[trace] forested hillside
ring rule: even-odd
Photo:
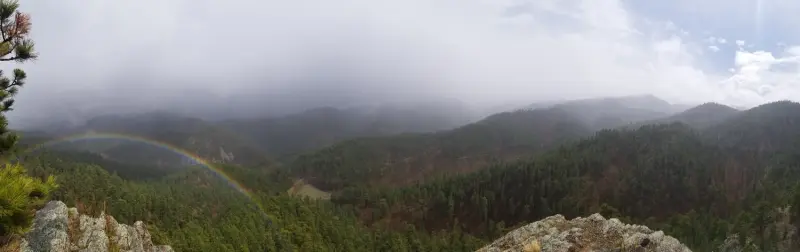
[[[230,120],[221,122],[221,126],[236,132],[250,139],[270,155],[276,157],[291,155],[324,147],[342,141],[360,137],[386,136],[394,134],[414,132],[418,133],[439,131],[458,127],[470,121],[473,116],[471,111],[446,102],[414,106],[385,105],[374,107],[358,107],[346,109],[329,107],[312,109],[299,113],[280,117]]]
[[[640,95],[635,96],[609,97],[568,101],[551,105],[551,107],[565,110],[580,120],[584,124],[594,130],[613,128],[633,123],[661,118],[683,111],[682,106],[678,105],[673,105],[652,95]]]
[[[759,153],[773,153],[778,152],[796,155],[800,149],[800,130],[798,126],[800,122],[800,104],[788,101],[782,101],[759,106],[738,114],[729,120],[706,129],[705,134],[710,140],[718,143],[723,146],[734,148],[740,148],[757,151]]]
[[[99,154],[109,159],[125,163],[147,166],[158,166],[166,168],[182,165],[186,162],[185,157],[169,151],[169,148],[178,148],[208,160],[247,165],[268,165],[272,163],[270,158],[247,138],[226,129],[200,119],[181,116],[173,113],[155,112],[150,113],[127,115],[110,115],[93,118],[81,126],[54,132],[37,133],[33,139],[26,139],[21,143],[23,147],[35,147],[39,144],[46,143],[48,148],[76,151],[87,151]]]
[[[245,196],[231,188],[218,177],[199,167],[160,179],[143,182],[131,182],[109,173],[97,165],[66,160],[46,153],[25,159],[24,163],[34,177],[52,173],[57,176],[60,188],[52,194],[53,198],[79,208],[81,212],[98,214],[104,210],[122,222],[145,220],[150,228],[155,243],[169,244],[178,251],[472,251],[484,242],[458,233],[449,232],[428,235],[424,232],[389,232],[368,229],[358,224],[352,211],[324,201],[311,201],[289,196],[282,193],[291,181],[279,174],[239,168],[235,166],[223,166],[222,170],[251,190],[252,197]],[[263,206],[263,212],[256,204]]]
[[[634,129],[647,124],[659,124],[676,122],[680,122],[697,129],[704,129],[704,128],[716,125],[726,120],[735,115],[740,111],[724,105],[716,103],[705,103],[668,117],[659,118],[654,120],[645,121],[629,125],[628,128]]]
[[[388,137],[361,138],[347,141],[300,156],[288,165],[293,175],[304,178],[313,184],[326,190],[336,190],[351,186],[372,186],[377,187],[409,185],[427,178],[475,171],[496,160],[512,159],[532,154],[591,133],[590,129],[586,127],[568,113],[560,109],[542,109],[540,110],[523,110],[495,114],[481,121],[449,131],[425,134],[405,134]]]
[[[466,110],[444,102],[409,107],[386,105],[373,108],[361,107],[346,109],[327,107],[312,109],[299,113],[278,117],[239,119],[214,122],[163,111],[137,114],[119,115],[112,114],[94,117],[77,126],[63,127],[48,131],[28,131],[22,145],[30,146],[55,140],[83,135],[85,139],[75,139],[50,146],[67,150],[80,150],[93,152],[124,163],[136,163],[141,165],[169,167],[184,164],[183,157],[163,151],[163,147],[124,138],[129,137],[141,138],[171,145],[191,152],[206,159],[223,161],[236,164],[269,166],[276,159],[290,159],[292,155],[330,145],[340,141],[361,137],[382,136],[406,132],[429,132],[457,127],[469,121],[472,115]]]
[[[330,201],[302,199],[285,194],[298,174],[297,165],[277,169],[217,164],[218,168],[249,190],[250,197],[236,192],[220,177],[199,166],[155,175],[94,156],[57,151],[38,152],[23,159],[32,176],[56,175],[60,188],[52,196],[92,214],[104,209],[122,221],[147,220],[158,244],[169,244],[182,251],[282,251],[283,247],[306,251],[472,251],[513,228],[556,214],[563,214],[569,218],[597,213],[663,230],[698,251],[718,249],[729,237],[741,237],[741,243],[767,251],[799,241],[786,228],[797,228],[799,201],[800,162],[789,140],[799,132],[797,103],[777,102],[729,115],[718,123],[699,130],[681,122],[645,126],[635,129],[608,129],[595,132],[563,109],[555,108],[502,113],[451,131],[350,140],[299,158],[304,174],[326,189],[339,189]],[[385,154],[420,155],[438,162],[436,167],[456,167],[442,160],[457,159],[467,154],[484,158],[481,162],[464,162],[468,168],[440,171],[412,163],[378,163],[396,159]],[[309,159],[326,152],[325,158]]]
[[[651,96],[631,96],[573,101],[527,110],[520,110],[492,115],[478,122],[447,131],[430,134],[409,134],[387,137],[362,138],[345,142],[300,156],[289,165],[294,175],[304,178],[316,185],[328,190],[338,190],[349,186],[366,185],[377,187],[409,185],[413,183],[440,176],[473,172],[497,161],[507,161],[536,154],[562,144],[590,135],[596,130],[615,127],[668,115],[673,109],[669,103]]]
[[[775,235],[785,231],[787,219],[779,218],[780,208],[799,205],[796,190],[800,160],[797,155],[774,155],[790,150],[777,139],[797,139],[794,135],[800,132],[798,103],[778,102],[751,109],[718,125],[721,129],[699,132],[681,123],[645,126],[635,130],[605,130],[574,144],[569,144],[529,160],[499,164],[472,174],[447,178],[396,190],[377,190],[370,188],[347,190],[333,197],[335,202],[360,208],[362,220],[377,226],[397,228],[399,223],[410,223],[431,231],[459,229],[483,238],[493,238],[513,227],[555,214],[563,214],[569,217],[582,216],[596,212],[662,229],[700,251],[708,251],[721,245],[727,236],[738,233],[766,251],[773,251],[780,242],[798,238]],[[790,218],[794,224],[799,216],[793,206]],[[723,132],[722,128],[747,129],[746,132],[731,130]],[[767,145],[774,148],[753,148]]]

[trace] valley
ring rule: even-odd
[[[666,105],[650,114],[628,102],[643,100],[625,97],[571,102],[540,108],[499,113],[460,127],[424,133],[403,133],[345,138],[326,145],[305,136],[315,148],[259,164],[238,159],[209,161],[214,168],[249,191],[248,195],[237,195],[224,181],[202,166],[186,167],[185,162],[151,166],[112,157],[126,153],[147,153],[148,145],[96,142],[67,143],[23,158],[32,176],[57,175],[60,187],[52,197],[78,206],[82,212],[94,213],[110,202],[109,212],[122,221],[145,219],[154,229],[155,242],[187,250],[226,251],[234,244],[221,240],[202,243],[191,239],[231,239],[239,245],[259,249],[266,244],[319,251],[351,246],[353,237],[378,232],[383,235],[361,241],[378,246],[387,241],[389,250],[472,251],[516,227],[555,214],[571,217],[597,213],[662,229],[696,249],[704,250],[718,247],[732,232],[753,233],[752,224],[769,229],[769,221],[754,223],[749,218],[766,218],[772,209],[800,203],[791,195],[799,195],[791,179],[799,175],[791,168],[800,163],[791,140],[798,132],[800,103],[777,102],[742,111],[715,104],[706,104],[676,112]],[[223,128],[231,122],[215,124],[163,116],[133,123],[117,118],[118,126],[107,125],[105,131],[123,135],[145,134],[159,142],[184,143],[189,152],[192,140],[217,137],[228,142],[211,142],[210,148],[238,149],[213,143],[229,143],[265,157],[277,156],[235,139],[253,139],[246,135],[226,138],[213,132],[242,132]],[[258,237],[270,236],[268,241],[232,232],[224,227],[241,225],[233,220],[247,220],[247,228],[235,232],[249,232]],[[753,237],[751,241],[767,248],[779,238]],[[270,223],[280,223],[283,231],[264,227],[270,224],[254,224],[267,215]],[[212,127],[218,130],[199,130],[194,134],[169,134]],[[308,234],[305,238],[293,238],[281,232]],[[202,222],[185,219],[206,216]],[[195,122],[170,126],[174,121]],[[330,220],[323,223],[313,220],[322,217]],[[352,232],[332,234],[344,228]],[[91,183],[93,190],[81,189]]]

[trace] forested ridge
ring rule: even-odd
[[[440,101],[433,103],[425,103],[414,106],[404,105],[387,105],[375,107],[360,107],[347,109],[328,107],[310,109],[299,113],[276,117],[226,120],[217,125],[247,136],[267,154],[277,158],[314,150],[346,140],[361,137],[372,137],[414,132],[418,133],[445,130],[460,126],[471,118],[470,112],[463,108],[463,104],[446,101]]]
[[[734,116],[740,112],[739,110],[720,104],[712,102],[708,102],[688,109],[679,113],[667,117],[663,117],[652,120],[640,121],[627,126],[628,129],[635,129],[642,126],[650,124],[660,124],[674,122],[681,122],[696,129],[704,129],[708,127],[717,125],[722,122]]]
[[[800,128],[800,104],[789,102],[776,102],[749,110],[707,130],[697,131],[682,123],[647,125],[635,130],[604,130],[579,142],[566,145],[528,160],[497,164],[472,174],[451,177],[398,190],[374,190],[367,188],[351,189],[335,195],[333,202],[361,208],[363,220],[373,225],[391,227],[404,222],[430,230],[451,230],[456,228],[483,238],[493,238],[514,227],[555,214],[563,214],[569,217],[584,216],[596,212],[661,229],[702,252],[717,248],[729,236],[737,233],[752,240],[753,245],[772,252],[780,241],[791,240],[796,246],[798,237],[780,237],[781,230],[779,211],[786,206],[799,206],[797,186],[800,155],[789,148]],[[790,219],[797,224],[797,207],[792,207]]]
[[[201,167],[179,169],[160,174],[150,174],[158,168],[137,170],[133,166],[118,162],[103,161],[102,157],[58,150],[38,152],[21,158],[33,177],[56,175],[59,187],[51,196],[93,214],[104,210],[122,221],[146,220],[159,244],[170,244],[180,251],[325,251],[471,251],[516,227],[555,214],[563,214],[569,218],[597,213],[662,230],[700,251],[715,249],[735,233],[743,242],[770,252],[789,238],[778,235],[786,222],[780,211],[787,206],[800,206],[800,191],[796,190],[800,159],[792,144],[792,136],[799,132],[800,105],[792,102],[776,102],[737,113],[717,124],[704,127],[690,126],[681,122],[647,125],[634,129],[606,129],[593,134],[559,109],[508,112],[444,133],[414,134],[350,140],[312,154],[330,152],[330,158],[343,161],[336,166],[308,163],[308,173],[333,181],[341,181],[331,201],[304,199],[285,194],[298,172],[290,165],[268,168],[262,166],[216,165],[249,190],[253,198],[237,193],[218,176]],[[394,153],[417,153],[418,146],[448,146],[440,155],[448,157],[486,151],[486,166],[458,174],[445,173],[392,186],[373,186],[373,179],[396,179],[397,173],[386,170],[369,171],[373,164],[366,158],[387,151],[370,144],[377,141]],[[502,159],[492,154],[511,149],[511,145],[536,151],[520,152],[517,159]],[[543,137],[566,136],[561,139],[552,138],[546,147],[529,144]],[[791,207],[788,215],[791,226],[797,225],[797,207]],[[358,147],[363,153],[355,151],[332,152],[340,145]],[[539,128],[531,128],[529,122],[538,122]],[[551,134],[552,129],[563,134]]]
[[[423,134],[405,134],[388,137],[363,138],[350,140],[316,151],[301,155],[287,165],[295,176],[304,177],[316,185],[329,190],[338,190],[353,186],[367,186],[380,187],[409,185],[427,178],[451,175],[475,171],[495,161],[514,159],[534,154],[585,135],[591,134],[591,130],[563,109],[549,109],[521,110],[496,114],[478,122],[447,131]]]
[[[103,155],[105,158],[124,163],[166,169],[182,164],[186,157],[164,150],[164,145],[182,149],[204,159],[244,165],[267,165],[272,162],[270,157],[245,136],[238,134],[231,130],[203,120],[165,112],[154,112],[132,115],[109,115],[95,117],[78,127],[36,134],[32,132],[24,135],[33,135],[29,138],[23,138],[22,145],[26,147],[45,143],[51,148],[58,148],[64,150],[90,152]],[[147,143],[135,139],[147,139],[155,142]],[[68,141],[61,140],[71,137],[77,137]],[[103,135],[110,135],[118,137],[107,137]]]
[[[155,243],[171,245],[178,251],[471,251],[485,242],[465,234],[448,232],[432,234],[410,230],[403,232],[384,232],[359,225],[353,211],[324,201],[317,201],[288,196],[283,191],[291,182],[288,177],[278,174],[267,174],[234,166],[225,166],[221,169],[251,190],[254,197],[250,198],[234,190],[207,169],[198,167],[162,178],[143,181],[130,181],[109,173],[97,165],[71,160],[54,153],[43,153],[33,157],[29,157],[23,162],[33,177],[49,174],[57,176],[60,188],[52,193],[52,198],[77,207],[83,212],[97,214],[104,210],[122,222],[145,221],[150,227]],[[264,212],[260,210],[256,203],[263,206]]]
[[[700,252],[715,249],[734,234],[750,246],[771,252],[788,239],[796,244],[796,237],[782,237],[787,224],[797,226],[800,192],[797,188],[799,159],[787,137],[797,133],[800,103],[776,102],[738,113],[718,124],[699,129],[680,122],[641,126],[636,129],[607,129],[553,145],[514,160],[497,159],[474,171],[427,178],[404,186],[376,187],[357,177],[337,177],[348,185],[334,194],[330,202],[288,196],[285,192],[296,177],[294,167],[265,167],[216,164],[219,168],[249,190],[252,198],[236,192],[220,177],[201,167],[189,167],[159,175],[144,173],[138,177],[132,166],[116,162],[100,162],[101,157],[57,150],[37,152],[20,158],[32,177],[56,176],[59,186],[51,196],[89,213],[107,212],[122,221],[143,220],[148,222],[157,244],[170,244],[180,251],[470,251],[516,227],[555,214],[563,214],[569,218],[597,213],[664,230]],[[501,146],[527,146],[515,134],[524,134],[529,110],[501,114],[441,135],[451,137],[453,154],[471,151],[487,140]],[[413,151],[419,142],[436,143],[422,133],[378,139],[396,146],[408,145],[405,150]],[[359,164],[353,163],[330,170],[331,174],[351,172],[347,168]],[[564,129],[562,122],[557,120],[542,129]],[[376,139],[356,139],[343,145],[368,142]],[[786,206],[791,206],[788,214],[780,215]],[[576,132],[586,132],[576,123]],[[376,150],[369,145],[362,150]]]
[[[352,186],[394,187],[409,185],[434,178],[474,172],[495,162],[516,160],[538,154],[564,144],[576,141],[600,129],[621,127],[634,123],[670,115],[674,109],[670,104],[653,96],[624,96],[570,101],[551,105],[494,114],[482,120],[450,130],[424,134],[407,134],[384,137],[359,138],[345,141],[326,148],[302,154],[286,165],[295,176],[302,177],[323,188],[330,190],[340,190]]]

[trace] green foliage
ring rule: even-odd
[[[0,61],[13,61],[22,62],[34,59],[38,56],[34,51],[34,44],[28,37],[30,30],[30,16],[17,10],[19,6],[18,1],[12,0],[0,0]],[[14,101],[13,96],[17,94],[19,88],[23,86],[27,77],[24,71],[20,69],[14,69],[11,79],[5,75],[0,70],[0,156],[6,156],[17,141],[17,136],[8,130],[8,122],[5,116],[5,112],[11,111]]]
[[[129,181],[112,174],[93,164],[83,163],[46,153],[24,159],[31,175],[58,174],[60,188],[52,194],[54,199],[61,200],[71,206],[77,206],[82,213],[97,214],[104,209],[122,223],[131,223],[137,220],[146,221],[156,243],[172,245],[177,251],[473,251],[486,242],[462,233],[429,233],[422,230],[406,229],[401,232],[368,228],[360,224],[352,208],[338,206],[326,201],[317,201],[288,196],[285,191],[291,184],[289,177],[278,171],[263,171],[239,166],[227,165],[218,167],[249,189],[253,198],[247,197],[234,190],[217,176],[203,168],[193,168],[158,179],[142,181]],[[263,212],[256,204],[263,206]]]
[[[800,152],[791,142],[800,131],[798,105],[794,103],[779,102],[745,112],[707,130],[698,132],[683,124],[648,125],[635,130],[604,130],[587,139],[555,149],[531,159],[497,164],[472,174],[450,177],[399,189],[351,188],[336,194],[332,200],[341,205],[351,206],[364,212],[387,209],[383,202],[392,202],[389,213],[376,216],[362,215],[362,221],[376,225],[401,221],[429,231],[461,230],[484,239],[492,239],[498,236],[498,222],[512,228],[555,214],[562,214],[570,218],[599,212],[626,222],[646,224],[655,229],[661,229],[699,251],[715,251],[727,237],[737,234],[748,239],[748,246],[756,246],[762,251],[774,251],[779,244],[798,244],[798,236],[786,237],[788,223],[797,228],[800,200],[797,184],[800,179]],[[780,213],[787,206],[792,206],[791,215]]]
[[[402,108],[403,106],[388,106],[378,109],[374,112],[326,107],[312,109],[295,114],[274,118],[231,120],[225,122],[221,125],[243,135],[275,157],[291,156],[296,154],[314,150],[352,138],[383,136],[407,132],[430,132],[447,129],[459,126],[465,123],[463,116],[452,112],[461,112],[458,108],[442,109],[452,104],[443,103],[439,104],[432,104],[435,108],[421,109]]]
[[[547,216],[562,214],[569,218],[598,212],[628,223],[640,223],[666,232],[699,251],[715,251],[727,240],[739,239],[743,247],[762,251],[797,250],[800,240],[787,230],[800,227],[800,151],[796,142],[800,134],[800,109],[796,103],[780,102],[741,112],[732,112],[717,125],[705,119],[695,128],[679,123],[644,126],[634,130],[603,130],[579,141],[571,142],[591,130],[558,108],[502,113],[454,130],[428,134],[407,134],[351,140],[301,156],[286,169],[264,169],[260,166],[220,165],[216,167],[249,190],[246,196],[232,189],[219,176],[199,166],[157,174],[140,164],[120,165],[95,156],[87,157],[61,152],[41,152],[22,159],[32,177],[58,175],[61,187],[51,195],[87,213],[107,212],[126,224],[140,219],[148,223],[156,243],[173,245],[178,251],[471,251],[512,229]],[[337,189],[330,201],[291,197],[286,192],[298,174],[324,189]],[[464,159],[468,167],[459,166]]]
[[[27,175],[25,169],[19,164],[5,164],[0,170],[0,245],[4,245],[11,237],[21,234],[29,228],[34,217],[35,209],[47,199],[51,190],[57,187],[53,176],[48,176],[44,181]],[[19,5],[17,1],[9,0],[0,0],[0,61],[13,61],[22,62],[36,58],[37,56],[33,49],[34,44],[28,37],[30,30],[30,17],[26,14],[17,11]],[[14,101],[13,97],[24,84],[27,76],[21,69],[14,69],[11,79],[0,72],[0,157],[4,162],[8,159],[17,140],[17,136],[8,129],[8,123],[5,113],[11,111]]]
[[[25,170],[22,165],[16,164],[7,164],[0,169],[0,205],[0,237],[11,235],[17,235],[21,234],[29,228],[34,215],[34,209],[45,203],[50,192],[57,187],[53,176],[49,176],[44,180],[34,178],[27,175]]]
[[[498,160],[514,159],[523,156],[534,154],[585,135],[589,135],[591,131],[564,111],[559,109],[544,109],[540,110],[524,110],[498,114],[487,118],[479,122],[448,131],[424,134],[405,134],[388,137],[375,137],[352,140],[300,156],[289,165],[293,175],[305,178],[311,183],[325,190],[338,190],[353,186],[364,186],[379,187],[408,185],[434,177],[471,172],[482,168]]]
[[[256,165],[267,166],[273,163],[262,150],[234,132],[227,129],[200,119],[181,116],[171,113],[154,112],[125,116],[112,115],[95,117],[87,122],[85,126],[60,132],[37,136],[38,139],[26,139],[28,145],[36,146],[37,142],[41,143],[60,138],[64,135],[85,134],[89,132],[108,133],[121,136],[109,139],[98,139],[90,136],[86,139],[64,142],[51,143],[47,149],[92,152],[121,163],[165,170],[185,165],[188,161],[186,156],[175,152],[176,148],[215,163],[230,163],[242,165]],[[127,135],[150,140],[158,143],[127,139]]]

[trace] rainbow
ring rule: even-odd
[[[167,150],[192,160],[194,162],[206,168],[222,179],[235,190],[241,193],[257,206],[261,212],[266,215],[264,209],[253,194],[244,186],[239,183],[232,177],[219,168],[213,163],[189,151],[168,143],[133,135],[113,133],[88,132],[90,133],[84,133],[65,136],[47,141],[43,143],[33,146],[24,150],[24,153],[28,153],[61,143],[83,140],[123,140],[146,144],[152,146]]]

